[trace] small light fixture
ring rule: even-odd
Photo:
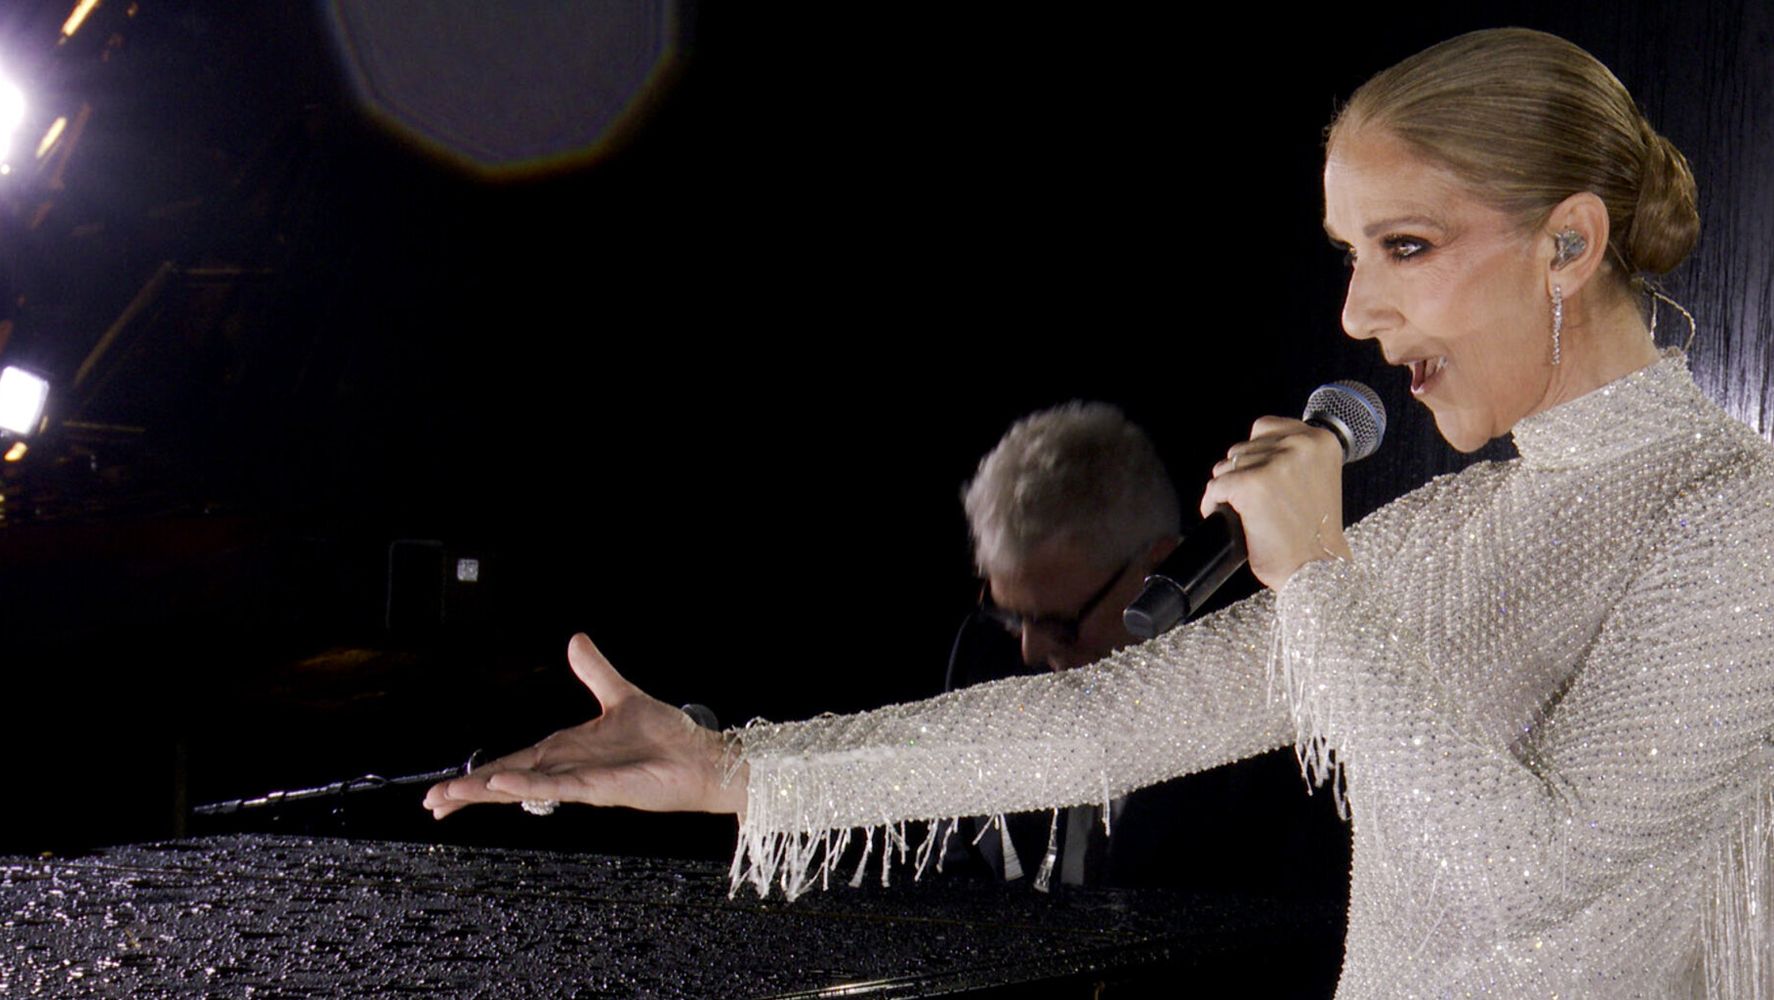
[[[3,460],[7,463],[22,461],[28,450],[28,445],[22,441],[17,441],[4,453]],[[3,502],[3,496],[0,496],[0,502]]]
[[[8,366],[0,371],[0,429],[19,436],[26,436],[36,431],[42,418],[47,400],[49,385],[45,378],[15,366]]]

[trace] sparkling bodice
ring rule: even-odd
[[[1350,922],[1339,997],[1702,996],[1710,968],[1713,996],[1767,996],[1769,968],[1769,804],[1774,771],[1774,451],[1703,398],[1676,355],[1587,396],[1523,421],[1515,430],[1520,459],[1478,465],[1415,490],[1349,529],[1354,560],[1311,562],[1283,587],[1080,671],[1009,680],[859,715],[745,729],[736,736],[752,778],[734,875],[795,893],[831,872],[824,859],[849,828],[884,828],[872,842],[903,837],[903,821],[1077,804],[1293,742],[1316,778],[1330,779],[1347,801],[1354,837]]]

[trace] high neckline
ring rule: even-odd
[[[1692,379],[1683,352],[1671,347],[1655,362],[1580,397],[1519,421],[1511,433],[1524,465],[1533,468],[1564,468],[1608,461],[1669,437],[1692,432],[1705,400]]]

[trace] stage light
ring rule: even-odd
[[[14,136],[25,116],[26,104],[23,92],[17,85],[0,77],[0,161],[9,156]]]
[[[17,462],[23,459],[29,449],[24,441],[17,441],[4,453],[4,462]],[[0,496],[0,501],[3,501],[3,496]]]
[[[677,72],[684,54],[682,0],[603,0],[597,3],[501,4],[478,0],[440,0],[406,5],[377,0],[329,0],[330,18],[341,61],[365,110],[396,134],[477,173],[503,177],[583,166],[621,147],[650,116]]]
[[[49,387],[47,381],[41,377],[18,367],[8,366],[0,374],[0,429],[22,436],[29,435],[37,429],[46,405]]]

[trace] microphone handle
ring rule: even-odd
[[[1124,624],[1130,633],[1141,639],[1154,638],[1196,613],[1212,594],[1248,560],[1245,536],[1239,516],[1230,506],[1222,504],[1183,538],[1175,552],[1147,578],[1142,593],[1123,611]]]

